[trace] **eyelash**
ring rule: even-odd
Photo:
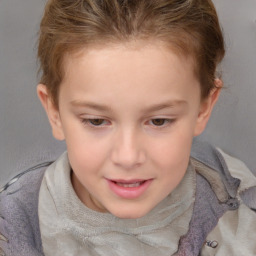
[[[104,119],[100,118],[89,118],[87,119],[82,119],[82,123],[85,125],[86,125],[90,126],[94,128],[94,127],[97,128],[99,127],[106,126],[102,124],[102,123],[109,122]],[[96,121],[96,122],[99,121],[100,123],[100,124],[96,125],[92,123]]]
[[[110,124],[110,122],[105,119],[101,118],[90,118],[86,119],[82,119],[82,123],[85,125],[89,126],[93,128],[99,128],[104,127]],[[164,128],[170,125],[175,122],[175,119],[161,118],[153,118],[155,119],[150,119],[147,123],[151,125],[155,128]],[[159,122],[160,120],[160,124],[158,125],[154,124],[155,121]],[[95,122],[100,122],[97,124],[95,124]],[[162,121],[162,125],[161,123]]]
[[[153,124],[152,125],[155,127],[162,128],[166,127],[170,125],[175,121],[174,119],[162,118],[153,118],[155,119],[152,119],[148,122]],[[152,123],[156,121],[157,122],[161,121],[160,122],[160,123],[163,122],[163,123],[159,125],[154,124]]]

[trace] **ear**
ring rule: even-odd
[[[64,140],[65,138],[62,126],[62,124],[60,116],[59,111],[55,105],[53,104],[52,99],[49,94],[47,89],[45,85],[41,84],[40,83],[37,87],[37,94],[45,110],[47,115],[52,129],[52,133],[54,137],[58,140]]]
[[[215,79],[215,88],[212,89],[208,97],[201,102],[200,108],[196,124],[194,134],[194,136],[200,135],[204,130],[207,124],[210,117],[215,104],[218,100],[223,83],[222,82],[220,79]]]

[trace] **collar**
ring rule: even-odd
[[[134,250],[134,255],[143,255],[138,252],[148,251],[148,255],[166,255],[177,251],[180,237],[187,233],[193,210],[193,206],[195,198],[196,182],[196,174],[193,166],[189,164],[186,174],[181,182],[174,191],[146,215],[138,219],[120,219],[109,213],[102,213],[94,211],[85,206],[77,196],[72,186],[70,177],[71,171],[67,153],[65,153],[46,170],[40,191],[39,200],[39,219],[43,245],[45,255],[66,255],[62,250],[60,244],[64,245],[63,250],[68,251],[73,255],[80,255],[78,250],[87,251],[89,255],[109,255],[112,247],[113,252],[119,251],[121,253],[112,255],[132,255],[131,250]],[[88,250],[100,251],[102,247],[103,252],[98,254],[94,254]],[[103,254],[104,250],[107,254]]]

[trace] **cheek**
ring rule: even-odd
[[[167,136],[161,140],[157,142],[151,147],[153,152],[150,154],[155,154],[159,160],[160,162],[165,163],[171,165],[181,165],[188,162],[189,157],[193,138],[193,132],[188,129],[184,129],[180,128],[172,132]]]
[[[161,174],[163,182],[163,187],[165,187],[167,194],[171,192],[181,181],[185,174],[189,163],[191,146],[192,141],[190,136],[184,136],[184,134],[179,135],[181,136],[177,135],[174,137],[169,145],[165,145],[166,149],[162,151],[161,157],[159,157],[160,162],[159,163],[160,167],[162,171]]]
[[[89,136],[85,136],[85,134],[78,134],[66,139],[68,153],[71,166],[75,172],[85,173],[93,172],[97,172],[101,167],[104,163],[106,161],[109,149],[108,148],[105,141],[97,138],[93,138]]]

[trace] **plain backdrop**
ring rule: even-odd
[[[37,32],[45,1],[41,0],[0,0],[0,162],[1,166],[0,173],[0,186],[2,185],[19,172],[27,168],[43,161],[57,158],[65,149],[64,142],[58,142],[53,139],[48,121],[36,95],[37,75],[36,50]],[[214,0],[224,32],[226,41],[227,55],[221,67],[225,86],[220,99],[207,128],[201,138],[210,142],[230,154],[243,160],[256,175],[256,105],[255,101],[256,95],[256,0]]]

